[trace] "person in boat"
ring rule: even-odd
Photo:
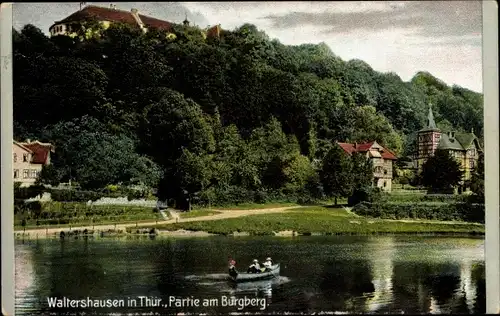
[[[265,271],[270,271],[273,264],[272,260],[269,256],[267,259],[266,257],[266,261],[263,264],[263,265],[265,269]]]
[[[261,268],[259,263],[257,259],[254,259],[252,264],[249,267],[247,271],[249,273],[259,273],[261,272]]]
[[[229,275],[234,277],[238,274],[235,267],[236,263],[235,259],[229,258]]]

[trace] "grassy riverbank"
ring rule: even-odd
[[[316,233],[329,234],[364,234],[387,233],[471,233],[484,234],[484,225],[472,223],[454,222],[443,222],[423,220],[408,221],[404,220],[394,220],[372,219],[356,216],[343,208],[334,208],[313,206],[294,209],[281,213],[252,215],[235,218],[207,221],[198,221],[161,225],[157,225],[156,229],[173,231],[178,230],[203,231],[216,234],[228,235],[234,232],[247,232],[253,235],[272,235],[277,232],[284,231],[294,231],[300,234],[312,234]]]
[[[163,218],[159,212],[150,207],[138,206],[106,205],[89,205],[79,202],[44,202],[40,204],[39,209],[27,210],[18,210],[15,215],[14,226],[14,230],[35,229],[49,227],[90,226],[97,225],[102,225],[126,223],[161,221]]]

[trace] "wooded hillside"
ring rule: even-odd
[[[272,39],[252,25],[246,24],[233,31],[222,31],[220,38],[207,38],[195,27],[176,27],[173,37],[154,30],[145,34],[124,25],[115,25],[85,40],[63,36],[49,38],[33,25],[26,25],[20,32],[14,31],[14,137],[20,141],[28,138],[51,142],[56,146],[51,176],[55,182],[72,179],[88,189],[101,188],[109,184],[139,182],[155,187],[160,182],[160,196],[179,200],[179,196],[194,195],[201,199],[217,200],[217,196],[244,195],[251,191],[254,197],[263,192],[303,192],[308,196],[318,189],[318,166],[314,164],[326,156],[334,141],[357,142],[376,140],[401,156],[411,155],[415,146],[415,132],[424,126],[428,107],[431,102],[439,128],[468,132],[472,129],[481,139],[483,134],[483,95],[458,86],[450,87],[427,72],[418,72],[410,82],[404,82],[395,73],[378,73],[362,60],[342,61],[326,44],[289,46]]]

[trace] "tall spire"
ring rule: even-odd
[[[189,22],[190,23],[187,17],[187,12],[185,12],[185,20],[183,22],[184,26],[189,26]]]
[[[432,110],[432,106],[430,103],[429,107],[428,118],[428,124],[427,128],[432,129],[436,129],[437,127],[435,122],[434,117]]]

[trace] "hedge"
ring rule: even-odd
[[[457,202],[465,202],[471,197],[468,195],[464,195],[442,194],[427,194],[423,195],[413,194],[386,194],[385,199],[389,202],[438,202],[448,203]]]
[[[463,203],[465,202],[442,204],[418,204],[410,203],[402,204],[376,203],[362,202],[353,207],[353,212],[359,215],[364,216],[387,219],[425,219],[432,220],[455,221],[460,221],[485,223],[485,208],[484,204]]]
[[[145,191],[126,188],[121,188],[117,191],[111,192],[109,190],[97,191],[89,191],[70,189],[63,189],[49,188],[39,185],[32,185],[34,186],[20,188],[20,187],[15,188],[14,193],[15,199],[25,200],[36,197],[46,192],[51,194],[51,198],[53,201],[64,202],[82,202],[95,201],[101,198],[106,197],[115,198],[125,196],[130,200],[144,198],[148,196],[149,192]]]
[[[115,220],[119,221],[128,220],[135,220],[154,219],[158,218],[159,214],[149,207],[135,206],[101,205],[97,206],[87,205],[83,203],[61,202],[42,202],[36,201],[26,203],[23,201],[17,203],[16,218],[18,223],[24,219],[30,221],[36,220],[41,223],[51,224],[58,223],[63,224],[66,219],[72,222],[91,221],[96,223],[105,220]]]

